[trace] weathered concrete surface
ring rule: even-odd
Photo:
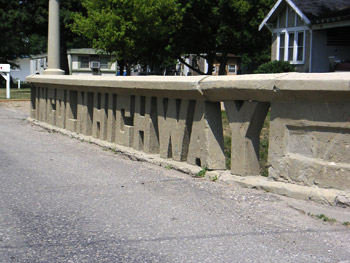
[[[194,101],[170,99],[166,98],[161,98],[157,100],[158,120],[159,131],[160,157],[165,159],[172,158],[176,161],[185,161],[187,160],[189,144],[194,112]]]
[[[269,103],[245,101],[225,101],[224,104],[232,135],[231,152],[231,171],[234,173],[245,176],[260,175],[259,154],[260,133],[265,119],[270,107]]]
[[[270,177],[276,180],[308,186],[346,190],[350,190],[350,132],[350,114],[348,105],[350,101],[350,75],[346,73],[322,74],[287,74],[248,75],[229,77],[202,76],[189,78],[183,77],[133,77],[121,78],[115,77],[43,76],[32,76],[27,79],[34,85],[32,103],[32,118],[63,128],[56,120],[63,121],[65,129],[104,140],[151,154],[158,154],[162,158],[180,161],[214,170],[225,170],[224,145],[220,102],[224,100],[232,134],[231,171],[233,175],[259,175],[259,137],[264,118],[271,102],[271,117],[269,157]],[[189,101],[193,108],[186,112],[184,105]],[[65,104],[58,99],[63,94]]]
[[[350,98],[350,75],[347,71],[342,73],[292,73],[270,74],[260,74],[233,76],[221,76],[211,77],[201,80],[200,85],[200,90],[207,99],[213,101],[240,100],[249,100],[265,102],[297,101],[310,102],[349,102]]]
[[[67,76],[33,75],[26,78],[30,82],[35,82],[37,86],[44,87],[59,85],[71,89],[87,91],[93,92],[97,89],[102,92],[114,92],[120,95],[139,95],[143,96],[156,97],[162,96],[167,98],[196,99],[203,99],[202,93],[199,89],[199,83],[207,76],[194,76],[183,78],[176,76],[127,76],[123,77],[107,76],[83,76],[85,77],[71,75]]]
[[[331,188],[345,190],[350,190],[350,110],[349,103],[339,103],[335,104],[329,103],[276,103],[271,104],[270,138],[269,155],[269,176],[277,180],[296,183],[309,186],[317,186],[323,188]]]
[[[277,101],[290,101],[301,100],[307,102],[321,102],[326,100],[330,102],[350,101],[350,86],[349,73],[343,73],[294,73],[272,74],[264,74],[229,76],[193,76],[189,77],[171,76],[135,76],[121,78],[108,76],[84,76],[84,78],[77,76],[65,76],[33,75],[27,78],[28,81],[43,87],[61,85],[78,90],[83,88],[85,91],[88,86],[92,92],[97,88],[102,91],[114,92],[123,95],[133,93],[132,95],[153,96],[158,97],[196,99],[202,100],[204,96],[208,101],[247,100],[253,100],[266,102]]]
[[[121,156],[92,145],[54,133],[50,133],[25,121],[26,115],[21,115],[12,110],[0,109],[0,163],[1,167],[0,202],[0,262],[182,262],[344,262],[350,258],[350,229],[340,224],[344,221],[350,221],[348,210],[318,206],[309,207],[310,203],[292,201],[267,193],[237,188],[199,179],[193,179],[174,171],[126,160]],[[333,224],[323,222],[307,215],[308,212],[336,218],[338,222]]]
[[[210,180],[216,179],[225,183],[237,185],[247,188],[258,189],[288,197],[303,200],[310,200],[319,203],[335,206],[350,207],[350,192],[333,189],[324,189],[316,187],[310,187],[275,181],[261,176],[248,176],[250,177],[235,176],[226,171],[210,171],[205,174],[205,177]],[[70,132],[64,129],[61,129],[54,126],[31,119],[28,119],[33,123],[50,131],[58,132],[67,136],[98,145],[102,147],[110,149],[116,152],[121,153],[131,159],[149,163],[167,168],[176,170],[190,175],[195,176],[201,171],[200,167],[182,162],[173,161],[169,159],[164,159],[154,154],[146,154],[142,152],[134,150],[131,148],[118,145],[101,140],[92,137]]]
[[[192,129],[189,146],[188,161],[189,164],[196,165],[210,169],[225,170],[224,142],[222,124],[220,102],[209,102],[197,101],[195,106]]]

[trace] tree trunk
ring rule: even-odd
[[[67,49],[65,37],[63,30],[61,30],[60,45],[60,70],[61,68],[64,72],[65,70],[65,75],[69,75],[69,69],[67,53]]]
[[[222,53],[221,59],[220,60],[219,75],[227,75],[226,67],[228,58],[227,57],[227,53]]]
[[[125,66],[125,60],[123,59],[119,60],[118,59],[118,64],[119,68],[120,76],[123,76],[123,74]]]
[[[207,62],[208,66],[208,69],[206,75],[212,75],[213,71],[213,66],[215,55],[216,54],[211,53],[209,54],[208,54],[205,58]]]
[[[131,75],[131,67],[129,63],[126,63],[126,75],[129,76]]]
[[[179,61],[192,70],[197,73],[201,75],[205,75],[205,73],[194,67],[189,64],[183,59],[181,57],[177,58],[179,59]]]

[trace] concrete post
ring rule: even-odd
[[[49,9],[48,44],[48,68],[44,72],[44,74],[49,75],[63,75],[66,73],[60,69],[60,37],[59,14],[59,0],[49,0]]]
[[[6,98],[9,99],[10,99],[10,73],[7,73],[6,90]]]

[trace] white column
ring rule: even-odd
[[[7,73],[6,86],[6,98],[9,99],[10,99],[10,73]]]
[[[59,14],[59,0],[49,0],[49,15],[48,38],[48,68],[44,72],[44,74],[49,75],[65,75],[64,71],[60,69],[60,37]]]

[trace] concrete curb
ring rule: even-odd
[[[310,200],[318,203],[327,204],[333,206],[350,207],[350,192],[334,189],[324,189],[315,187],[311,187],[282,182],[273,181],[272,179],[260,176],[252,176],[244,177],[230,174],[230,171],[207,171],[204,177],[212,181],[218,180],[227,184],[234,184],[246,188],[262,190],[284,196],[302,200]],[[148,154],[134,150],[128,147],[121,146],[113,143],[80,134],[56,127],[52,125],[38,121],[29,117],[28,121],[47,130],[57,132],[70,137],[83,141],[89,142],[122,154],[132,160],[147,162],[153,164],[169,169],[173,169],[190,175],[194,177],[202,170],[200,167],[195,166],[185,163],[160,158],[158,155]]]
[[[258,189],[296,199],[305,200],[310,200],[319,203],[331,205],[333,206],[350,207],[350,193],[345,191],[334,189],[325,189],[314,187],[305,186],[282,182],[278,182],[268,178],[257,176],[244,177],[232,175],[227,175],[225,174],[220,177],[221,180],[228,183],[234,183],[246,188]]]

